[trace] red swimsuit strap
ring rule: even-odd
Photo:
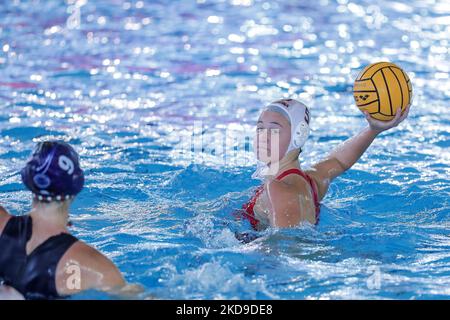
[[[264,185],[260,185],[255,191],[254,195],[248,203],[244,204],[242,208],[243,208],[245,212],[244,216],[249,220],[253,228],[256,230],[259,222],[255,217],[254,211],[254,207],[259,196],[263,191],[264,187]]]
[[[285,177],[291,174],[296,174],[300,175],[305,178],[307,179],[305,173],[299,169],[295,168],[291,169],[289,169],[283,172],[279,175],[277,176],[276,180],[280,180]]]
[[[291,174],[296,174],[302,176],[310,185],[312,189],[313,193],[314,202],[316,209],[316,217],[317,219],[320,211],[320,204],[318,198],[318,192],[317,187],[313,180],[310,176],[299,169],[295,168],[293,168],[285,171],[280,174],[276,179],[276,180],[280,180],[285,177]]]

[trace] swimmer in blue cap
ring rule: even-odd
[[[27,299],[52,299],[64,297],[88,289],[113,291],[124,287],[125,282],[120,272],[110,260],[95,249],[80,241],[68,232],[69,207],[77,194],[82,190],[84,183],[84,174],[80,167],[78,154],[69,144],[58,141],[39,142],[30,159],[21,171],[22,181],[33,194],[32,209],[28,215],[14,216],[9,214],[0,205],[0,291],[16,298],[20,294]]]

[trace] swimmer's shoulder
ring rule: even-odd
[[[280,179],[282,180],[274,180],[272,183],[273,187],[277,188],[279,191],[284,192],[288,192],[294,194],[304,194],[305,192],[309,192],[310,188],[310,186],[307,180],[298,174],[290,174]]]
[[[7,223],[11,217],[11,216],[1,205],[0,208],[0,235],[1,235]]]
[[[295,175],[290,175],[279,181],[271,181],[269,188],[274,210],[282,215],[277,217],[278,221],[285,221],[280,225],[279,223],[278,226],[288,226],[292,223],[297,224],[295,221],[307,221],[311,223],[315,223],[315,214],[312,206],[310,210],[305,208],[305,204],[301,204],[298,200],[300,195],[304,200],[306,195],[309,199],[311,190],[308,182],[304,180],[301,176]],[[306,204],[307,208],[311,204]]]
[[[277,199],[278,202],[284,202],[289,203],[293,197],[297,198],[299,194],[300,195],[306,195],[310,194],[311,190],[309,183],[303,177],[296,174],[291,174],[284,177],[280,180],[272,180],[269,187],[270,189],[270,195],[273,199]]]
[[[91,246],[79,240],[71,246],[63,256],[58,264],[57,271],[57,280],[56,282],[58,293],[62,295],[70,295],[83,290],[93,289],[107,291],[114,288],[123,286],[125,282],[120,272],[111,260],[104,255],[99,251]],[[81,278],[80,288],[68,288],[66,283],[78,272]]]

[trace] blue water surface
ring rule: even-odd
[[[74,234],[103,252],[116,263],[129,282],[142,284],[146,290],[139,298],[151,296],[168,299],[450,299],[450,166],[450,90],[449,71],[450,7],[447,1],[345,1],[194,0],[183,1],[81,1],[2,1],[0,13],[0,204],[15,214],[25,214],[30,208],[31,197],[21,184],[19,173],[36,141],[55,138],[68,140],[79,151],[86,174],[86,186],[75,202],[71,211]],[[312,133],[300,160],[305,169],[367,125],[354,103],[351,92],[354,79],[362,67],[375,61],[391,61],[405,69],[413,83],[414,99],[408,119],[396,128],[380,135],[357,164],[334,182],[323,202],[319,226],[304,225],[288,230],[269,229],[258,234],[259,238],[247,244],[240,243],[233,233],[251,231],[248,222],[235,220],[232,213],[246,202],[259,182],[250,178],[255,168],[250,136],[262,105],[285,96],[300,99],[312,108]],[[98,292],[86,292],[73,299],[107,299],[112,297]],[[191,143],[195,134],[204,143],[199,147]]]

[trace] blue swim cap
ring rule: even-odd
[[[79,163],[79,157],[76,151],[67,143],[60,141],[46,141],[38,143],[32,154],[31,158],[21,172],[22,181],[29,190],[33,192],[35,199],[48,202],[56,200],[59,201],[69,199],[75,196],[82,190],[84,183],[84,175]]]

